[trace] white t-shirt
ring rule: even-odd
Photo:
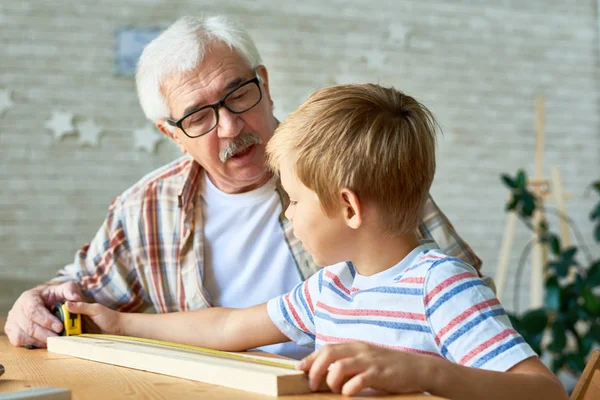
[[[201,194],[204,204],[204,220],[205,246],[203,283],[213,306],[243,308],[263,303],[291,290],[301,279],[279,221],[282,205],[273,180],[259,188],[248,192],[237,194],[228,194],[221,191],[209,180],[208,174],[204,173],[204,188]],[[309,350],[291,342],[282,344],[262,347],[262,350],[297,358],[307,355]]]

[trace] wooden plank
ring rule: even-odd
[[[281,395],[310,393],[308,380],[303,372],[291,369],[257,364],[247,361],[223,358],[194,351],[138,342],[128,342],[111,338],[98,338],[71,336],[69,337],[52,337],[48,339],[48,351],[80,358],[197,381],[242,390],[274,396]]]
[[[507,213],[504,234],[499,259],[500,260],[496,270],[496,277],[495,281],[496,287],[496,294],[499,300],[502,302],[504,297],[503,294],[505,289],[508,272],[508,267],[510,255],[514,239],[517,217],[516,213],[513,211],[508,211]]]
[[[67,389],[63,389],[47,387],[41,387],[43,388],[38,388],[20,391],[16,392],[12,392],[0,394],[0,400],[71,400],[71,391]]]
[[[10,345],[7,338],[0,328],[0,361],[6,368],[6,374],[0,378],[0,394],[46,386],[70,388],[74,399],[100,400],[113,399],[135,400],[139,399],[152,400],[197,398],[204,400],[237,400],[241,398],[249,400],[270,400],[271,396],[240,391],[235,389],[159,374],[76,358],[66,355],[48,352],[44,349],[30,350]],[[285,396],[285,400],[341,400],[346,397],[328,392]],[[401,395],[386,395],[384,400],[426,400],[441,399],[423,394],[405,394]],[[7,317],[0,315],[0,327],[4,326]],[[280,357],[266,353],[267,356]]]

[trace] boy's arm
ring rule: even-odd
[[[88,315],[104,332],[172,342],[227,351],[240,351],[266,345],[284,342],[289,340],[271,321],[268,314],[266,303],[245,309],[219,308],[211,308],[193,311],[159,314],[142,314],[120,313],[109,309],[99,304],[76,303],[68,302],[67,306],[70,312]]]
[[[521,362],[505,372],[499,372],[461,366],[445,360],[433,360],[439,363],[437,366],[433,361],[428,374],[423,373],[421,377],[425,384],[425,390],[435,395],[455,399],[510,399],[514,400],[523,399],[549,399],[564,400],[569,399],[566,392],[558,380],[541,362],[537,357],[532,357]]]
[[[326,381],[332,391],[351,396],[366,388],[372,388],[390,393],[428,392],[434,395],[454,399],[509,399],[513,400],[537,398],[555,400],[567,400],[567,394],[555,376],[535,356],[524,360],[505,372],[492,371],[462,366],[441,358],[389,349],[363,343],[358,342],[325,346],[308,356],[299,364],[299,368],[309,373],[310,386],[315,390],[327,374]]]

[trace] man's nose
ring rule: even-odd
[[[220,107],[218,111],[219,115],[219,120],[217,128],[218,136],[222,138],[229,138],[238,136],[241,132],[243,128],[244,123],[240,115],[232,113],[224,107]]]

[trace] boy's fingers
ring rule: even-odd
[[[90,315],[90,316],[94,314],[93,305],[88,303],[82,302],[77,302],[67,301],[65,304],[69,312],[74,313],[82,314],[86,315]]]
[[[374,378],[373,372],[370,369],[364,372],[354,376],[345,383],[341,391],[342,395],[347,396],[352,396],[364,389],[373,386]]]
[[[368,367],[368,365],[364,365],[364,362],[354,357],[342,359],[332,364],[328,371],[326,379],[327,384],[334,393],[340,393],[345,383],[352,377],[365,371]]]
[[[313,363],[317,356],[317,351],[312,352],[312,353],[305,357],[298,363],[296,368],[300,370],[306,371],[310,370],[311,367]]]

